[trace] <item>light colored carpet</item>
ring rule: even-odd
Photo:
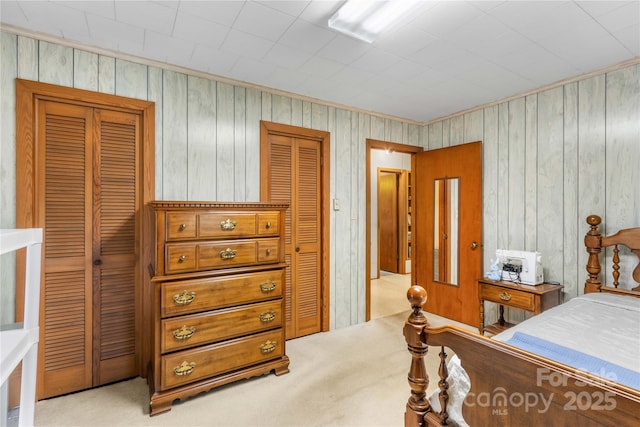
[[[407,381],[410,357],[401,331],[408,312],[380,318],[362,324],[287,341],[287,353],[291,360],[290,373],[277,377],[273,374],[234,383],[184,401],[174,403],[172,411],[152,417],[148,415],[149,392],[145,380],[138,378],[82,392],[37,402],[35,424],[41,426],[279,426],[402,426],[405,407],[410,391]],[[437,376],[437,348],[432,348],[427,357],[427,369],[432,378]],[[432,326],[451,322],[434,315],[427,315]],[[430,389],[435,389],[436,385],[433,380]]]
[[[411,274],[394,274],[381,271],[380,278],[371,280],[371,320],[399,313],[404,312],[408,315],[410,311],[409,303],[407,301],[406,295],[407,291],[410,286],[411,278]]]

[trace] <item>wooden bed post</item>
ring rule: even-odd
[[[587,279],[584,288],[584,293],[600,292],[601,282],[599,276],[601,269],[598,257],[601,251],[601,235],[598,229],[598,227],[601,222],[601,218],[596,215],[591,215],[587,217],[586,222],[590,225],[590,229],[585,236],[584,243],[589,256],[586,268],[589,277]]]
[[[426,390],[429,384],[429,379],[426,371],[424,358],[429,350],[424,338],[424,328],[428,326],[428,322],[422,311],[422,306],[427,302],[427,294],[423,287],[417,286],[411,286],[407,292],[407,297],[413,310],[406,322],[404,328],[404,334],[412,359],[410,369],[408,375],[408,380],[411,390],[411,395],[406,405],[405,420],[405,427],[414,426],[425,426],[424,418],[425,414],[431,411],[431,407],[426,397]]]

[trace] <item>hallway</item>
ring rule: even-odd
[[[384,271],[380,271],[380,278],[371,280],[371,320],[392,315],[403,312],[409,313],[410,307],[406,297],[407,290],[409,289],[411,281],[411,274],[395,274]]]

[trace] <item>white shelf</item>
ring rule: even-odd
[[[39,338],[39,312],[42,229],[30,228],[32,229],[0,229],[0,255],[26,248],[24,320],[21,324],[14,324],[15,328],[6,330],[0,330],[0,376],[2,387],[1,394],[3,400],[0,404],[0,415],[3,425],[6,421],[7,415],[8,378],[21,361],[22,371],[20,401],[19,426],[33,426],[34,422],[37,361],[37,350]]]

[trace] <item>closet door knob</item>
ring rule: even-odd
[[[101,259],[97,259],[93,261],[93,265],[95,266],[99,266],[102,265],[102,261]]]

